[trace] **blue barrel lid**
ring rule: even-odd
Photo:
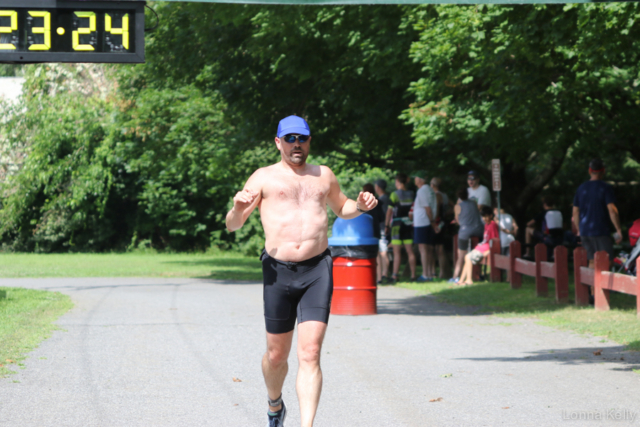
[[[368,245],[377,245],[379,239],[374,237],[373,218],[369,215],[361,215],[357,217],[349,220],[337,218],[334,223],[332,229],[332,237],[328,239],[330,246],[345,246]]]

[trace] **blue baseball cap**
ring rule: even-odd
[[[280,120],[277,131],[277,137],[281,137],[288,134],[310,135],[310,130],[309,126],[306,121],[302,118],[294,115],[292,115]]]

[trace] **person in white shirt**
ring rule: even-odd
[[[479,211],[481,210],[483,206],[491,206],[491,196],[489,190],[486,186],[480,184],[480,178],[478,174],[474,171],[470,171],[467,175],[468,190],[468,200],[473,201],[477,204]]]
[[[453,216],[453,205],[446,194],[440,191],[441,184],[442,180],[438,177],[432,177],[430,185],[435,193],[437,201],[437,210],[434,214],[436,225],[435,245],[435,251],[439,267],[439,278],[444,279],[451,275],[447,253],[445,249],[445,239],[451,237],[447,232],[446,226],[448,221],[444,219],[449,215]]]
[[[434,223],[435,216],[437,209],[437,200],[434,190],[428,185],[426,185],[426,171],[418,171],[413,174],[415,184],[418,188],[415,200],[413,214],[414,236],[414,242],[418,244],[423,271],[422,275],[417,278],[418,282],[432,281],[435,275],[435,258],[434,256],[435,234],[440,231]]]
[[[509,255],[509,249],[510,243],[516,239],[515,237],[518,231],[518,227],[516,222],[513,217],[509,214],[505,213],[504,209],[500,209],[499,219],[500,218],[499,224],[501,245],[502,252],[503,255]],[[498,219],[498,210],[496,207],[494,210],[495,218]]]

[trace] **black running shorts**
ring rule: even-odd
[[[267,332],[277,334],[289,332],[294,329],[297,317],[299,323],[312,320],[328,323],[331,302],[333,290],[332,260],[329,248],[322,254],[301,262],[285,262],[270,257],[264,250],[260,258],[262,262],[264,283],[263,295],[264,299],[264,313]]]

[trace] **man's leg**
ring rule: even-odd
[[[436,250],[438,261],[440,268],[439,274],[439,278],[444,278],[448,277],[448,262],[446,252],[443,244],[436,245]]]
[[[322,387],[322,372],[320,366],[320,357],[323,340],[327,328],[327,324],[317,321],[308,321],[298,324],[298,341],[297,350],[299,362],[299,369],[296,384],[296,388],[298,396],[301,414],[301,427],[311,427],[316,414]]]
[[[281,396],[283,384],[288,371],[288,358],[292,343],[293,331],[280,334],[272,334],[267,332],[267,351],[263,357],[262,364],[263,374],[267,388],[269,399],[276,400]],[[269,411],[276,412],[281,409],[282,405],[275,407],[269,406]]]
[[[394,257],[393,262],[393,277],[397,277],[399,273],[401,262],[401,245],[399,244],[394,244],[393,247],[393,253]]]
[[[382,275],[383,276],[388,276],[389,264],[389,260],[388,255],[386,251],[382,252],[380,252]]]
[[[434,278],[435,276],[435,260],[434,247],[432,244],[428,244],[427,246],[426,244],[426,251],[427,273],[429,273],[425,276]]]
[[[427,245],[419,242],[418,246],[420,257],[422,269],[422,276],[427,277],[429,277],[427,263],[428,263],[427,254]]]
[[[409,265],[411,273],[411,278],[414,279],[416,278],[416,260],[415,255],[413,249],[413,244],[411,243],[405,243],[404,245],[407,252],[408,260]]]

